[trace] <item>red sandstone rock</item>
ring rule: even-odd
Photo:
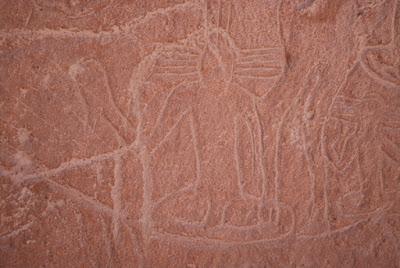
[[[400,267],[400,2],[396,0],[246,0],[222,1],[212,0],[161,0],[143,1],[107,0],[95,1],[3,0],[0,6],[0,267]]]

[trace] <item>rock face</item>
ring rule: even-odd
[[[83,0],[2,0],[0,8],[0,267],[400,267],[400,1],[396,0],[140,0],[136,1],[114,0],[87,1]]]

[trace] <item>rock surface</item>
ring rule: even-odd
[[[0,0],[0,267],[400,267],[400,0],[135,0],[58,0]]]

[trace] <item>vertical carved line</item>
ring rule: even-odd
[[[111,191],[111,197],[113,202],[112,219],[113,230],[112,232],[114,242],[116,249],[119,242],[120,233],[121,225],[122,200],[123,177],[122,174],[122,163],[121,154],[114,155],[114,185]]]
[[[240,133],[239,135],[238,117],[236,116],[234,119],[234,138],[235,136],[234,145],[234,155],[236,164],[236,168],[238,180],[238,188],[241,198],[244,198],[243,179],[244,181],[242,169],[241,168],[239,146],[239,137]]]

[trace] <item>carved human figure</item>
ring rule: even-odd
[[[283,52],[279,39],[270,41],[271,47],[248,49],[239,49],[229,32],[229,28],[232,24],[232,8],[230,2],[206,1],[204,11],[205,15],[205,27],[183,43],[163,47],[145,59],[137,72],[145,75],[147,79],[141,82],[137,89],[143,103],[143,126],[140,130],[142,149],[149,158],[147,180],[152,182],[148,189],[149,206],[153,209],[150,218],[156,231],[190,238],[195,236],[232,242],[275,239],[287,235],[292,229],[294,223],[292,211],[277,198],[273,176],[267,174],[265,166],[265,156],[262,125],[258,113],[260,102],[260,96],[271,90],[279,79],[284,67]],[[244,81],[253,82],[252,87],[247,87]],[[278,27],[276,13],[273,26]],[[273,12],[277,12],[278,6],[274,4]]]
[[[334,100],[325,131],[324,135],[326,138],[323,147],[326,154],[327,176],[332,179],[330,192],[331,210],[332,217],[335,221],[333,224],[337,229],[351,221],[359,221],[379,213],[393,205],[394,195],[399,189],[398,179],[400,174],[400,158],[398,146],[400,139],[400,116],[398,112],[400,93],[400,67],[399,57],[395,57],[399,52],[399,46],[400,4],[396,1],[382,1],[372,8],[376,8],[391,3],[394,11],[389,18],[392,26],[392,34],[391,41],[387,44],[370,45],[367,40],[362,41],[363,46],[360,51],[360,57],[349,74],[347,81],[340,90]],[[374,27],[374,22],[370,23],[370,27]]]
[[[320,20],[319,28],[312,22],[309,27],[304,26],[306,34],[318,36],[318,40],[311,38],[307,48],[311,50],[312,42],[322,40],[325,51],[321,54],[317,51],[307,59],[305,50],[298,61],[292,60],[292,71],[301,73],[296,65],[303,66],[314,66],[305,75],[310,82],[306,82],[285,123],[287,125],[284,136],[290,136],[292,129],[299,129],[301,144],[303,152],[305,171],[298,170],[299,175],[290,173],[290,168],[282,177],[295,179],[300,176],[299,182],[304,183],[304,178],[309,178],[310,186],[309,197],[304,199],[304,205],[298,214],[297,231],[298,236],[305,238],[315,237],[344,230],[381,212],[390,205],[391,197],[382,192],[382,184],[395,185],[397,168],[388,166],[381,148],[396,144],[396,130],[392,127],[389,134],[387,126],[398,126],[395,119],[399,117],[395,111],[398,104],[396,73],[398,69],[395,55],[398,45],[395,34],[398,29],[396,21],[398,17],[394,12],[389,16],[389,10],[396,10],[397,1],[319,1],[301,1],[297,8],[304,24],[294,24],[293,28],[300,25],[308,25],[304,20]],[[344,49],[340,45],[333,47],[331,38],[325,35],[321,29],[347,32],[339,37]],[[387,23],[394,33],[392,39],[386,42],[387,38],[371,37],[372,33],[385,35],[385,32],[374,29]],[[290,160],[296,149],[283,143],[282,148],[289,147],[280,154]],[[297,46],[307,46],[307,41],[299,45],[288,45],[288,53],[302,51]],[[382,10],[381,14],[376,16],[368,13],[378,7]],[[351,31],[346,31],[341,25],[351,25]],[[380,61],[386,62],[385,66],[378,67]],[[361,17],[366,19],[360,23],[356,23]],[[395,151],[392,146],[392,159]],[[298,109],[304,108],[303,113]],[[331,4],[335,8],[328,8]],[[334,23],[341,20],[341,24]],[[371,61],[375,56],[375,63]],[[375,75],[368,74],[375,71]],[[366,27],[367,31],[360,29]]]

